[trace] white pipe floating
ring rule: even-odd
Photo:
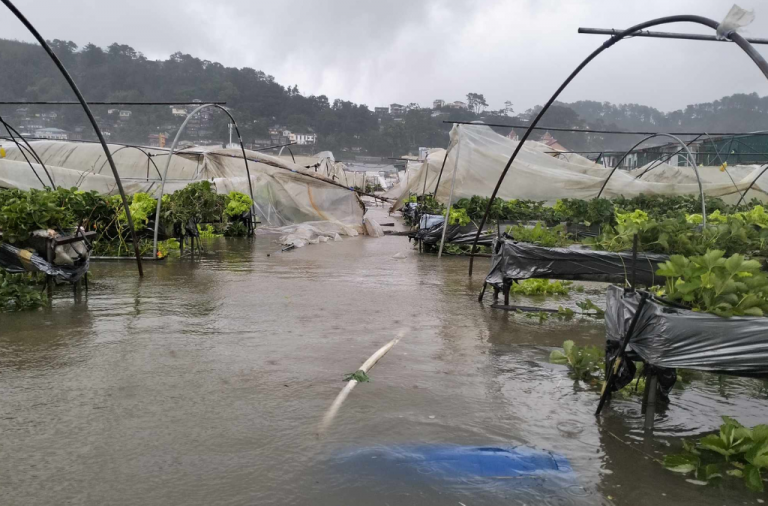
[[[330,425],[338,412],[341,406],[349,394],[358,382],[352,378],[344,387],[335,399],[323,418],[319,428],[320,433],[324,432]],[[366,373],[403,337],[407,329],[402,329],[398,334],[396,338],[383,346],[367,359],[358,370],[361,370]]]

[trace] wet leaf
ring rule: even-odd
[[[755,492],[763,492],[764,488],[760,472],[760,469],[752,465],[747,465],[743,472],[743,478],[746,486],[751,490]]]
[[[665,456],[663,464],[665,468],[674,472],[685,474],[689,473],[698,469],[700,465],[700,460],[698,456],[689,454],[679,454],[677,455],[671,455]]]

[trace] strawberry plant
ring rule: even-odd
[[[723,250],[711,250],[700,256],[686,257],[679,255],[674,255],[660,266],[656,274],[666,277],[665,295],[671,300],[681,302],[696,311],[710,312],[723,317],[738,316],[763,316],[768,309],[768,276],[760,270],[760,263],[755,260],[748,260],[742,255],[737,253],[725,259]]]
[[[563,247],[572,243],[565,231],[565,227],[563,224],[548,228],[539,222],[532,229],[522,225],[507,226],[506,233],[511,236],[514,240],[522,242],[530,243],[545,247]]]

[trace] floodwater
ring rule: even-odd
[[[673,392],[670,408],[658,415],[654,435],[643,435],[639,398],[614,400],[599,422],[592,416],[598,400],[594,388],[573,384],[564,367],[548,364],[548,353],[567,339],[603,346],[603,322],[585,319],[541,322],[490,308],[476,300],[489,261],[482,258],[471,281],[466,275],[467,259],[416,254],[405,237],[350,238],[279,254],[273,235],[247,240],[212,239],[202,260],[173,260],[145,265],[145,280],[138,281],[133,263],[93,263],[89,294],[76,301],[65,287],[57,291],[52,308],[34,312],[0,314],[0,502],[4,505],[206,505],[287,504],[444,505],[547,504],[698,505],[757,504],[757,497],[738,483],[700,487],[665,469],[652,459],[679,449],[682,439],[715,430],[723,413],[750,425],[766,422],[766,395],[754,382],[705,376]],[[530,481],[436,475],[391,462],[410,448],[459,445],[508,448],[519,445],[555,452],[568,460],[573,471],[566,476]],[[371,370],[372,382],[356,385],[330,427],[320,435],[319,423],[342,386],[343,377],[401,331],[404,338]],[[573,299],[545,302],[575,307]]]

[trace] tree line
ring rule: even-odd
[[[331,150],[338,153],[353,149],[357,153],[379,156],[397,156],[415,152],[420,146],[445,147],[451,126],[445,120],[490,122],[506,124],[526,124],[539,111],[538,107],[515,114],[509,100],[502,109],[490,111],[482,93],[467,93],[468,109],[443,108],[436,110],[411,104],[400,118],[376,115],[372,107],[340,99],[331,100],[325,95],[303,95],[296,85],[283,86],[267,73],[247,67],[233,68],[178,52],[163,60],[150,60],[129,45],[115,43],[103,49],[91,43],[79,48],[75,43],[56,39],[49,43],[90,101],[191,101],[195,99],[225,101],[232,108],[246,142],[268,137],[269,128],[276,124],[301,133],[310,129],[318,134],[319,142],[314,151]],[[710,103],[690,105],[683,109],[666,113],[654,108],[637,104],[613,104],[606,102],[582,101],[554,104],[539,124],[554,127],[624,130],[681,131],[750,131],[768,128],[768,98],[753,93],[732,95]],[[0,39],[0,100],[56,101],[75,99],[64,80],[39,45]],[[172,115],[169,107],[133,106],[131,119],[112,126],[112,141],[145,144],[149,133],[164,131],[173,136],[182,119]],[[563,146],[576,151],[625,149],[639,139],[634,136],[551,132]],[[90,133],[84,113],[77,107],[40,107],[35,109],[58,112],[55,126],[69,130],[83,129],[85,139]],[[221,141],[227,138],[227,120],[223,114],[212,114],[212,135]],[[16,107],[2,106],[0,112],[7,121],[13,123]],[[107,118],[107,106],[94,106],[95,112],[101,119]],[[511,128],[495,128],[502,135],[510,134]]]

